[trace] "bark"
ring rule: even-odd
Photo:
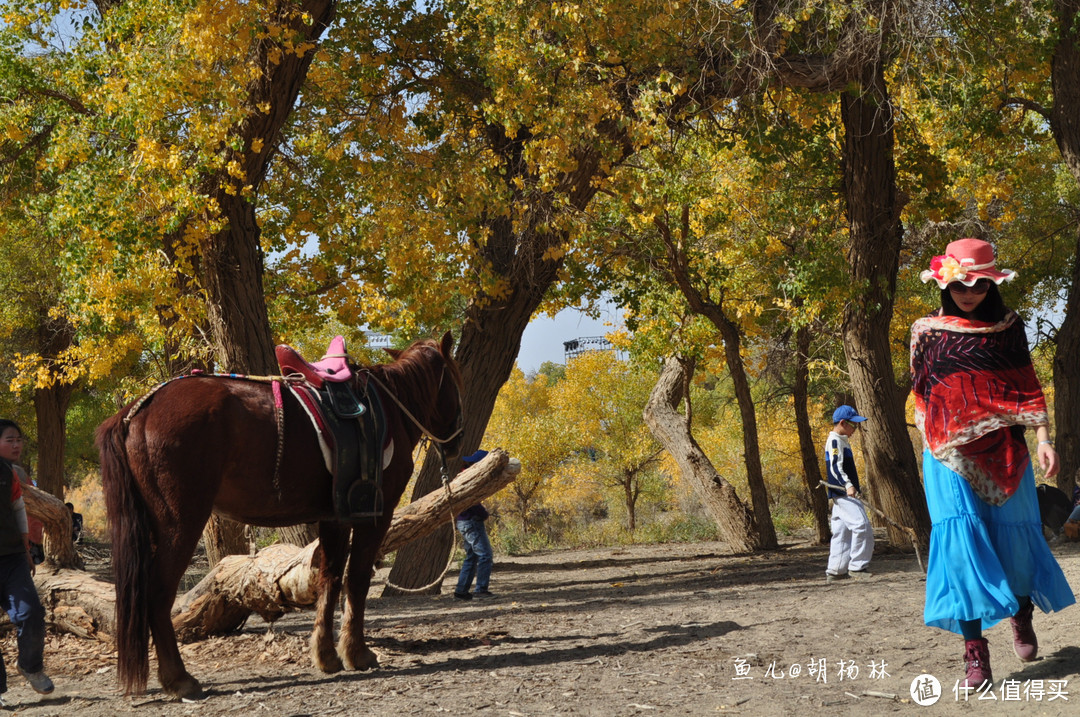
[[[74,385],[56,382],[46,388],[39,388],[34,390],[34,403],[36,418],[38,442],[37,463],[37,481],[40,488],[55,496],[63,502],[65,487],[65,474],[64,470],[66,438],[66,414],[71,397],[74,391]]]
[[[677,357],[670,357],[665,360],[661,373],[644,410],[644,418],[656,438],[675,459],[683,476],[690,480],[709,515],[718,527],[722,539],[734,553],[749,552],[757,548],[760,534],[754,525],[754,518],[739,499],[733,486],[719,475],[693,436],[688,415],[680,414],[678,408],[683,392],[683,387],[694,369],[694,360]]]
[[[1056,348],[1053,364],[1055,432],[1056,448],[1061,464],[1056,484],[1071,497],[1073,485],[1080,482],[1080,362],[1076,361],[1080,353],[1080,230],[1076,230],[1072,259],[1071,280],[1062,323],[1055,337]],[[1054,102],[1050,115],[1052,132],[1066,167],[1076,182],[1080,185],[1080,28],[1076,25],[1080,17],[1080,3],[1075,0],[1058,0],[1056,7],[1059,37],[1051,63],[1051,74]]]
[[[893,111],[881,61],[867,67],[859,89],[841,94],[841,115],[845,130],[843,152],[845,189],[850,235],[849,263],[851,284],[861,290],[857,300],[845,307],[843,323],[844,349],[858,411],[867,418],[863,435],[868,480],[875,483],[875,494],[883,511],[899,523],[915,528],[921,543],[928,544],[930,524],[914,453],[905,422],[905,399],[895,380],[889,336],[902,237],[894,158]],[[890,525],[888,529],[889,542],[899,546],[910,544],[906,533]]]
[[[827,493],[819,487],[822,478],[819,459],[818,448],[814,441],[807,407],[808,401],[809,377],[808,363],[810,344],[810,330],[808,326],[801,326],[796,332],[796,366],[793,393],[794,411],[804,477],[807,487],[814,517],[818,543],[830,542],[831,532]]]
[[[299,546],[305,546],[318,538],[318,523],[310,523],[293,526],[289,526],[278,530],[279,537],[281,542]]]
[[[252,109],[243,124],[235,131],[232,144],[241,148],[229,152],[227,159],[239,163],[244,179],[237,180],[225,171],[208,178],[203,186],[216,201],[228,223],[222,231],[208,238],[202,247],[198,271],[208,298],[208,318],[219,366],[225,370],[264,374],[276,373],[276,366],[263,286],[263,255],[254,199],[265,177],[283,128],[294,108],[321,37],[333,17],[336,5],[335,0],[303,0],[297,3],[281,0],[274,13],[275,21],[288,26],[295,44],[311,43],[312,47],[305,52],[280,52],[280,61],[270,62],[270,54],[283,48],[264,40],[255,49],[260,58],[258,65],[268,70],[249,86],[248,106]],[[258,152],[252,150],[254,140],[263,140]],[[311,22],[305,22],[301,14],[308,16]],[[246,185],[255,191],[243,191]]]
[[[72,525],[71,512],[60,499],[33,486],[24,484],[22,488],[24,501],[28,515],[41,521],[44,527],[43,549],[45,554],[46,563],[57,568],[80,569],[84,566],[82,560],[75,548],[72,539]]]
[[[280,52],[280,61],[270,62],[270,53],[281,49],[265,39],[254,49],[260,57],[258,65],[268,70],[248,86],[250,114],[230,138],[229,145],[241,148],[229,151],[225,164],[236,162],[244,172],[240,182],[224,170],[203,179],[202,187],[214,199],[228,222],[223,230],[205,239],[195,269],[207,297],[207,316],[217,364],[223,371],[265,375],[277,373],[273,339],[268,317],[263,284],[263,259],[260,230],[254,200],[264,179],[284,127],[295,105],[320,39],[335,13],[336,0],[304,0],[295,3],[282,0],[274,11],[275,20],[289,26],[294,44],[311,43],[313,47],[305,52]],[[248,552],[241,527],[212,516],[204,535],[208,557]],[[261,150],[253,151],[254,140],[262,140]]]
[[[203,541],[208,562],[211,567],[217,564],[228,555],[246,555],[250,550],[250,545],[244,524],[212,514],[203,531]]]
[[[530,200],[528,226],[519,230],[511,217],[500,217],[489,222],[490,235],[481,252],[484,261],[513,288],[509,298],[476,301],[469,305],[456,354],[465,389],[463,400],[464,434],[462,446],[466,456],[480,445],[500,388],[510,376],[520,348],[522,334],[551,286],[556,282],[563,261],[544,258],[548,251],[561,245],[569,237],[548,227],[546,222],[558,211],[556,196],[565,198],[573,210],[583,211],[597,191],[594,180],[600,173],[600,154],[592,149],[579,154],[577,168],[565,176],[557,191]],[[426,538],[413,542],[399,552],[388,582],[411,591],[427,585],[429,594],[437,594],[441,589],[438,579],[453,544],[453,527],[443,526]],[[508,190],[526,202],[512,180],[528,176],[519,141],[504,136],[500,127],[491,127],[488,140],[507,167]],[[413,500],[440,488],[442,463],[436,451],[428,451],[414,489]],[[388,584],[381,595],[386,597],[405,593]],[[617,138],[618,130],[601,126],[600,132]],[[461,465],[456,460],[448,466],[451,474]],[[533,186],[531,178],[524,185]]]
[[[60,631],[70,633],[82,637],[110,641],[115,633],[115,587],[110,583],[98,580],[83,570],[60,568],[47,562],[38,566],[34,578],[37,591],[46,610],[46,621]]]
[[[723,340],[726,360],[733,383],[740,412],[743,438],[744,458],[756,525],[759,535],[759,547],[766,549],[778,548],[778,542],[771,516],[768,494],[762,469],[755,408],[749,382],[741,355],[741,332],[718,305],[716,311],[706,315],[720,330]]]

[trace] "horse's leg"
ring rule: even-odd
[[[171,612],[179,584],[197,544],[200,531],[186,526],[180,527],[185,521],[177,521],[176,534],[169,536],[159,536],[151,569],[149,590],[150,618],[150,628],[158,660],[158,675],[163,691],[178,698],[197,698],[202,696],[201,684],[185,668],[179,651],[171,616]]]
[[[316,617],[310,641],[310,649],[314,666],[325,673],[334,673],[343,669],[343,664],[334,647],[333,637],[334,617],[334,609],[341,590],[346,558],[346,543],[349,533],[348,526],[330,521],[322,521],[319,525],[320,546],[318,599],[316,605]]]
[[[345,583],[345,604],[341,630],[338,646],[338,652],[346,667],[357,670],[365,670],[378,667],[378,657],[366,644],[364,636],[364,619],[367,593],[370,587],[374,562],[384,531],[377,531],[371,528],[354,528],[348,572]]]

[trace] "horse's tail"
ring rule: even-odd
[[[124,410],[109,418],[98,428],[96,438],[99,452],[103,492],[109,518],[116,597],[116,641],[118,656],[118,679],[126,694],[145,692],[149,670],[149,579],[152,548],[149,514],[132,472],[126,448],[127,424],[123,419],[128,410]]]

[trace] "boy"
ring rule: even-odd
[[[486,599],[495,597],[488,589],[493,562],[493,552],[486,530],[485,521],[489,516],[488,512],[482,504],[477,504],[468,508],[456,517],[456,528],[461,533],[465,546],[466,555],[461,568],[454,595],[457,600]],[[488,451],[479,450],[463,459],[465,466],[470,466],[478,462],[488,455]],[[468,592],[475,575],[476,589],[474,593]]]
[[[849,405],[841,405],[833,413],[833,429],[826,440],[825,453],[828,485],[837,487],[827,489],[833,504],[831,519],[832,538],[826,575],[827,583],[847,577],[867,577],[871,575],[868,568],[872,555],[874,543],[873,530],[863,505],[857,496],[859,492],[859,482],[849,439],[866,418],[861,416]]]

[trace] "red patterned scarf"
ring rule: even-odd
[[[988,323],[934,313],[915,322],[912,327],[911,362],[916,422],[933,457],[965,478],[982,501],[1001,506],[1016,490],[1030,460],[1022,427],[1049,424],[1045,399],[1033,368],[1023,323],[1015,312],[1009,311],[1000,323]]]

